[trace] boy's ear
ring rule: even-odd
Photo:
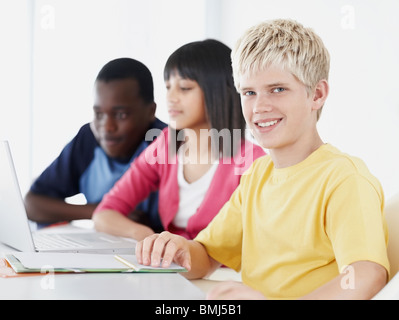
[[[324,105],[329,93],[329,85],[327,81],[328,80],[320,80],[316,86],[313,96],[313,110],[317,110],[321,109]]]
[[[155,102],[151,102],[153,103],[149,103],[151,104],[147,106],[149,114],[149,117],[153,120],[155,120],[155,115],[157,106]]]

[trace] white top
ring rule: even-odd
[[[210,185],[219,163],[217,159],[212,165],[212,166],[201,178],[196,181],[192,183],[188,183],[184,177],[183,168],[183,162],[181,161],[178,162],[178,175],[179,197],[179,208],[177,213],[172,223],[177,227],[182,228],[186,228],[189,220],[193,214],[194,215],[201,204]]]

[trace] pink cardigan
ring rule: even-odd
[[[190,218],[186,229],[177,228],[173,224],[173,220],[178,211],[179,201],[179,194],[177,176],[178,163],[176,154],[169,158],[168,145],[168,140],[169,131],[167,127],[152,144],[134,161],[129,169],[108,194],[106,194],[94,213],[108,209],[117,211],[127,216],[131,211],[153,191],[159,190],[159,213],[164,229],[173,233],[181,235],[192,240],[200,231],[204,229],[229,199],[231,195],[239,184],[241,176],[257,158],[265,154],[262,148],[253,144],[247,140],[243,141],[240,152],[233,158],[223,158],[219,160],[219,164],[213,179],[201,205],[195,214]]]

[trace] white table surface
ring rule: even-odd
[[[157,300],[196,300],[204,299],[205,295],[204,291],[186,279],[181,275],[176,273],[164,274],[148,273],[144,274],[130,273],[87,273],[65,274],[51,274],[47,273],[39,276],[8,278],[0,278],[0,300],[14,299],[37,300],[44,299],[53,300],[87,299],[100,300],[104,299]],[[3,258],[5,253],[12,253],[12,249],[0,243],[0,257]],[[71,231],[70,227],[58,227],[62,231],[67,232]],[[51,232],[55,232],[56,228],[51,228]]]
[[[111,300],[115,299],[140,300],[198,300],[206,298],[204,292],[184,278],[184,277],[178,274],[120,274],[114,273],[104,274],[89,273],[85,274],[49,274],[41,276],[37,276],[17,278],[0,278],[0,300],[76,300]]]

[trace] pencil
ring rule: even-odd
[[[137,266],[130,262],[117,255],[116,255],[113,257],[117,260],[130,268],[131,268],[136,271],[139,271],[139,268]]]

